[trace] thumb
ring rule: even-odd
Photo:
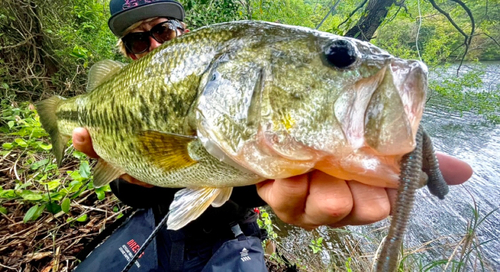
[[[90,135],[86,129],[81,127],[79,128],[75,128],[73,131],[72,135],[73,145],[75,149],[84,153],[88,156],[93,158],[97,158],[99,157],[96,153],[93,148],[91,139]]]

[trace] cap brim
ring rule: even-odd
[[[156,2],[144,6],[140,6],[122,11],[116,14],[109,19],[108,24],[111,31],[118,37],[122,37],[126,29],[135,23],[142,20],[155,17],[168,17],[176,19],[183,21],[185,16],[183,7],[179,3],[175,2]]]

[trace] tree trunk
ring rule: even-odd
[[[345,36],[352,37],[365,41],[370,41],[373,37],[375,32],[381,24],[387,15],[389,9],[395,2],[395,0],[370,0],[363,13],[363,15],[356,24],[355,26],[348,30]]]

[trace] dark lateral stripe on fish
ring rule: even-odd
[[[59,120],[65,120],[69,121],[78,122],[79,120],[79,115],[78,111],[74,110],[61,110],[56,112],[56,115]]]

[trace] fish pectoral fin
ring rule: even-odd
[[[220,190],[221,190],[219,194],[214,200],[211,205],[214,207],[219,207],[223,205],[224,203],[228,201],[232,193],[232,187],[229,187],[225,188],[220,188]]]
[[[128,64],[116,61],[107,59],[107,60],[100,61],[95,64],[90,68],[89,73],[87,86],[86,88],[87,92],[90,92],[98,86],[104,82],[109,79],[124,67]]]
[[[97,164],[93,169],[93,182],[95,187],[98,188],[103,186],[109,183],[120,176],[125,173],[124,171],[120,169],[115,167],[101,159],[99,159]]]
[[[171,203],[169,215],[167,222],[167,229],[177,230],[183,227],[200,216],[210,205],[217,201],[217,205],[221,206],[228,199],[232,191],[232,187],[228,187],[224,188],[185,188],[179,191],[175,194],[174,201]]]
[[[159,168],[167,172],[171,172],[191,166],[198,162],[190,156],[189,149],[189,144],[197,138],[195,137],[187,136],[150,130],[140,132],[138,136],[141,147],[140,151],[148,160],[150,162]]]

